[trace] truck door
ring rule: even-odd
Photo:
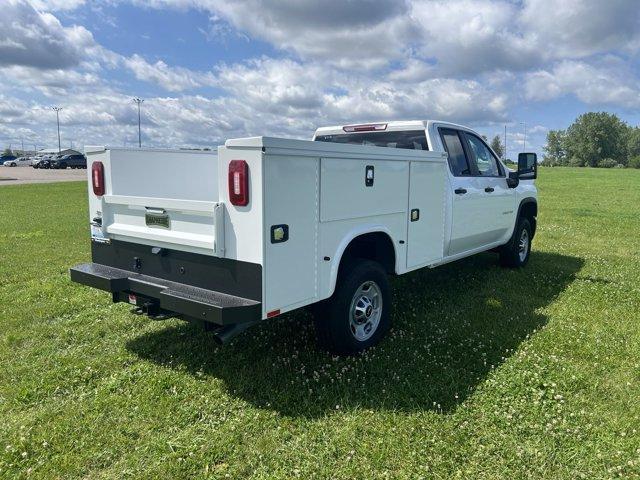
[[[476,186],[479,191],[479,202],[483,221],[482,242],[479,246],[487,245],[502,240],[510,231],[513,222],[515,203],[515,190],[508,187],[506,181],[506,173],[502,169],[497,159],[482,139],[470,132],[463,132],[463,136],[466,141],[467,153]]]
[[[451,232],[448,255],[453,255],[474,249],[487,243],[486,232],[486,207],[483,202],[484,187],[473,174],[468,156],[469,154],[465,139],[462,132],[452,128],[438,128],[443,145],[449,156],[449,167],[453,177],[451,184],[452,206]]]

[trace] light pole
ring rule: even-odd
[[[507,157],[507,126],[505,123],[504,128],[504,142],[503,155],[503,159],[506,163]]]
[[[523,152],[526,151],[526,121],[522,122],[519,123],[524,126],[524,130],[523,147]]]
[[[141,99],[136,97],[132,100],[137,104],[138,112],[138,118],[139,148],[141,148],[141,105],[144,101],[144,99]]]
[[[55,106],[51,108],[56,112],[57,124],[58,143],[59,149],[59,155],[61,151],[60,131],[59,122],[59,111],[62,110],[62,107]]]

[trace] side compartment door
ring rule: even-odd
[[[407,269],[422,266],[441,260],[444,255],[445,197],[446,187],[446,164],[442,162],[411,162],[410,167],[409,205],[407,259]]]
[[[263,162],[264,168],[264,259],[265,276],[263,305],[266,312],[276,309],[290,309],[301,303],[308,303],[317,297],[318,221],[318,212],[319,158],[272,155],[267,153]]]

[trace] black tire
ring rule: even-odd
[[[314,310],[315,323],[318,340],[322,347],[334,353],[349,355],[360,352],[378,343],[390,328],[391,318],[391,296],[387,274],[379,263],[367,260],[361,260],[347,265],[338,279],[333,296]],[[356,316],[352,314],[352,301],[355,309],[362,314],[357,330],[353,324],[357,322]],[[369,306],[363,299],[368,299],[367,295],[371,295],[372,302]],[[379,313],[377,316],[375,305],[378,301]],[[360,296],[360,302],[356,297]]]
[[[527,218],[520,217],[513,234],[509,242],[500,249],[500,261],[503,266],[513,268],[518,268],[523,267],[528,263],[531,251],[532,231],[531,224]],[[525,242],[524,249],[524,255],[522,255],[523,249],[523,242]]]

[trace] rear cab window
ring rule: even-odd
[[[445,128],[439,128],[439,131],[443,145],[448,155],[450,170],[454,176],[470,176],[471,174],[469,163],[467,159],[460,134],[457,130]]]
[[[407,130],[403,131],[365,132],[325,135],[316,135],[315,141],[356,145],[363,145],[383,147],[422,150],[428,150],[428,147],[425,130]]]

